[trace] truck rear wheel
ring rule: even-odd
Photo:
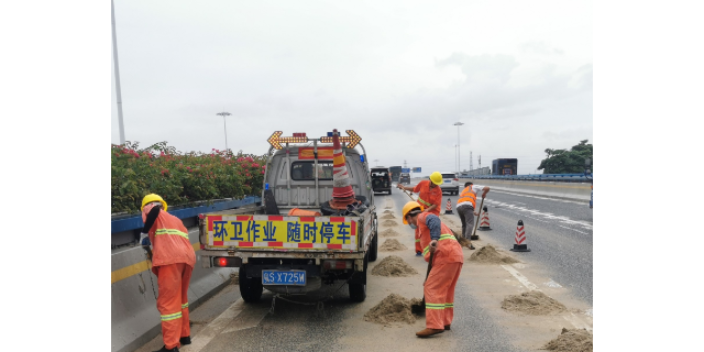
[[[378,254],[378,230],[376,226],[375,227],[375,231],[373,235],[373,238],[368,251],[368,257],[370,262],[373,262],[377,260]]]
[[[239,283],[239,287],[241,295],[244,301],[248,303],[253,303],[259,301],[262,295],[263,291],[263,286],[261,282],[261,278],[247,278],[246,273],[246,266],[244,265],[240,267]]]
[[[364,260],[363,269],[364,283],[348,283],[349,289],[350,300],[354,302],[363,302],[366,298],[366,276],[367,272],[368,256],[365,256]]]

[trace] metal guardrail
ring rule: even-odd
[[[511,181],[546,181],[569,182],[591,182],[593,179],[593,174],[586,176],[583,174],[549,174],[527,175],[468,175],[464,174],[459,176],[462,178],[479,179],[489,179]]]
[[[195,207],[169,210],[169,213],[181,219],[195,217],[200,213],[204,213],[236,208],[261,202],[261,198],[251,196],[238,200],[227,200],[215,201],[210,204],[206,204]],[[135,215],[111,220],[111,232],[114,233],[133,230],[141,228],[144,226],[141,215]]]

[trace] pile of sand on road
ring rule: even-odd
[[[391,214],[387,214],[381,217],[382,220],[392,219],[396,219],[394,218],[396,217]]]
[[[390,227],[394,227],[398,226],[398,223],[393,220],[386,220],[381,224],[384,226]]]
[[[401,244],[398,240],[394,239],[387,239],[382,245],[379,249],[381,251],[400,251],[409,249],[405,246],[406,245]]]
[[[539,291],[534,290],[522,293],[519,295],[511,295],[505,298],[502,303],[502,308],[508,311],[523,313],[531,315],[547,315],[561,312],[566,310],[568,308],[561,303]]]
[[[518,263],[519,261],[511,257],[498,252],[496,250],[492,245],[487,244],[487,245],[478,250],[471,255],[468,261],[487,264],[509,264]]]
[[[593,352],[593,333],[583,329],[579,330],[576,329],[570,330],[563,328],[561,334],[555,339],[547,343],[544,347],[546,350],[560,352]]]
[[[388,237],[395,237],[400,235],[395,231],[392,229],[387,229],[381,232],[382,237],[383,236]]]
[[[416,317],[412,312],[411,306],[415,304],[420,304],[421,300],[417,298],[411,299],[409,300],[402,296],[395,294],[390,294],[379,303],[368,311],[364,316],[364,320],[370,322],[387,325],[391,323],[397,323],[404,322],[410,324],[415,323]]]
[[[398,256],[392,255],[385,258],[378,264],[374,267],[372,271],[372,275],[382,276],[405,277],[414,275],[418,275],[418,272],[401,258]]]
[[[383,213],[388,214],[393,213],[393,211],[388,209],[386,211],[385,209]]]

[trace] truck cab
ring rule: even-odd
[[[291,137],[281,137],[281,132],[275,132],[268,140],[272,147],[268,150],[261,206],[200,215],[200,227],[201,257],[204,267],[238,266],[240,291],[245,302],[257,302],[265,289],[279,295],[302,295],[318,290],[322,285],[347,284],[351,300],[361,302],[366,298],[366,279],[368,262],[376,260],[378,244],[376,207],[371,186],[371,176],[361,139],[354,131],[348,130],[349,137],[340,137],[346,165],[356,201],[345,209],[334,209],[329,205],[333,195],[333,152],[330,135],[311,139],[304,133],[296,133]],[[356,148],[363,149],[361,154]]]

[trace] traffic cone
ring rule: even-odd
[[[519,220],[517,226],[516,234],[515,239],[515,243],[511,251],[518,252],[530,252],[527,246],[527,241],[524,226],[522,220]]]
[[[343,156],[339,138],[339,133],[337,129],[333,129],[333,191],[332,193],[333,199],[329,201],[331,208],[336,209],[346,209],[348,205],[356,202],[355,195],[351,185],[344,155]]]
[[[452,199],[448,198],[446,208],[445,214],[453,214],[451,202],[451,200]]]
[[[490,227],[490,223],[488,214],[488,210],[487,206],[484,206],[483,211],[483,212],[478,230],[483,231],[487,231],[492,230]]]

